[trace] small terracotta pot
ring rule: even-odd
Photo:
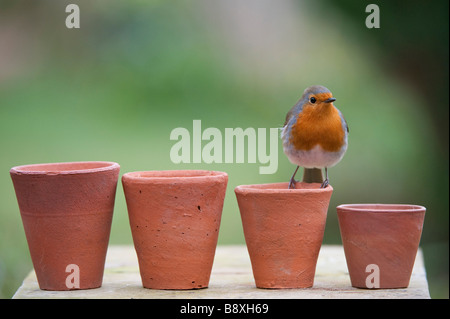
[[[188,170],[184,171],[158,171],[132,172],[123,175],[122,180],[128,211],[133,240],[137,255],[142,282],[145,288],[160,289],[195,289],[208,287],[217,243],[222,211],[228,178],[227,174],[222,172]]]
[[[288,189],[288,183],[263,184],[259,185],[242,185],[235,188],[238,203],[242,220],[245,238],[252,266],[255,283],[258,288],[305,288],[313,286],[317,260],[323,238],[328,207],[333,190],[331,186],[321,189],[320,184],[296,182],[296,189]]]
[[[341,235],[352,286],[359,288],[403,288],[408,287],[421,236],[426,208],[415,205],[367,204],[349,204],[337,206],[337,211]]]
[[[69,162],[18,166],[11,169],[10,173],[14,186],[26,236],[32,260],[40,288],[44,290],[63,290],[96,288],[101,286],[103,277],[104,265],[110,233],[117,184],[120,166],[116,163],[110,162]]]

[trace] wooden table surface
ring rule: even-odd
[[[39,298],[97,298],[101,299],[116,298],[159,298],[170,299],[174,298],[191,299],[236,299],[240,298],[277,299],[304,299],[337,298],[341,299],[356,298],[361,299],[392,298],[415,298],[426,299],[430,298],[424,265],[422,251],[418,252],[409,288],[403,289],[358,289],[351,286],[342,246],[330,246],[324,245],[321,249],[317,265],[314,287],[304,289],[259,289],[255,287],[249,256],[245,246],[218,246],[208,288],[196,290],[156,290],[143,288],[141,281],[136,254],[133,246],[110,246],[108,250],[102,287],[96,289],[64,291],[44,291],[39,289],[34,271],[31,271],[13,297],[18,299]]]

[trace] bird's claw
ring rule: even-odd
[[[329,184],[329,180],[327,179],[325,179],[321,185],[320,189],[321,188],[326,188]]]
[[[287,188],[291,189],[295,189],[295,184],[298,182],[293,178],[290,180],[289,187]]]

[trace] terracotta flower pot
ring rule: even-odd
[[[313,286],[317,260],[323,238],[328,207],[333,190],[331,186],[321,189],[320,184],[296,183],[296,189],[288,189],[288,183],[277,183],[273,184],[251,185],[237,186],[235,190],[242,220],[245,238],[252,266],[255,283],[258,288],[305,288]]]
[[[187,171],[158,171],[132,172],[123,175],[122,179],[134,244],[137,254],[142,282],[145,288],[162,289],[193,289],[204,288],[208,286],[216,248],[224,199],[228,178],[227,174],[222,172],[186,170]]]
[[[14,186],[26,236],[32,260],[40,288],[46,290],[63,290],[96,288],[102,285],[104,265],[109,238],[117,184],[120,166],[116,163],[108,162],[69,162],[18,166],[11,169],[10,173]]]
[[[421,236],[425,213],[425,207],[413,205],[367,204],[351,204],[338,206],[337,211],[341,235],[352,286],[360,288],[403,288],[408,287]]]

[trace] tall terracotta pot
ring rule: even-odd
[[[288,189],[288,183],[277,183],[273,184],[249,185],[237,186],[235,190],[242,220],[245,238],[252,266],[256,286],[260,288],[305,288],[313,286],[317,260],[323,238],[328,207],[333,190],[331,186],[321,189],[320,184],[296,183],[296,189]]]
[[[212,171],[207,171],[185,170],[187,171],[158,171],[132,172],[123,175],[122,180],[128,211],[133,240],[137,255],[143,287],[157,289],[195,289],[208,287],[217,243],[222,211],[228,178],[227,173]]]
[[[110,233],[117,184],[120,166],[116,163],[110,162],[71,162],[67,163],[36,164],[13,167],[10,171],[15,190],[32,261],[40,288],[44,290],[63,290],[96,288],[101,286],[103,277],[104,265]]]
[[[414,205],[367,204],[350,204],[337,206],[337,211],[341,235],[352,286],[360,288],[403,288],[408,287],[422,232],[425,213],[425,207]]]

